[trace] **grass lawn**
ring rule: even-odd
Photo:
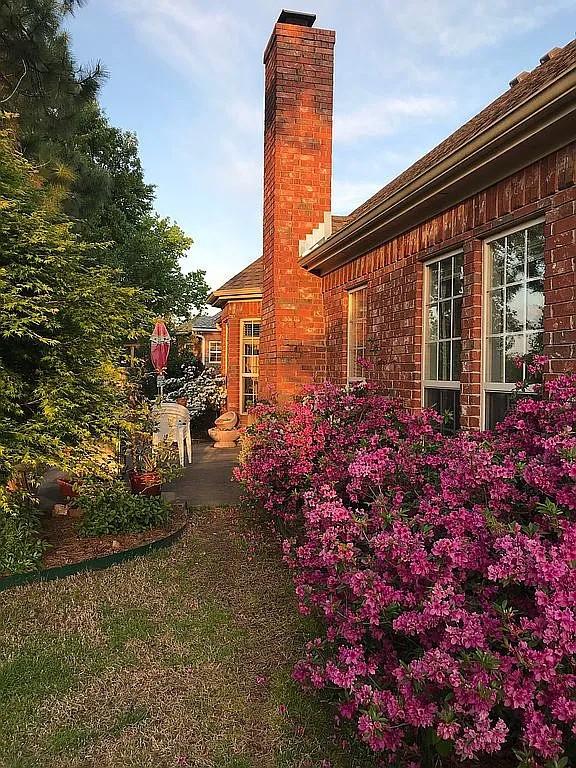
[[[160,768],[176,766],[226,768],[370,768],[370,759],[341,747],[342,735],[335,736],[330,707],[302,693],[290,679],[291,668],[310,632],[298,615],[289,578],[275,549],[233,510],[193,510],[189,533],[172,549],[106,571],[0,593],[0,767],[5,768]]]

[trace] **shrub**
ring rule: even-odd
[[[39,567],[43,553],[48,546],[46,542],[42,541],[39,532],[39,518],[37,510],[30,497],[23,493],[8,493],[0,489],[0,575],[4,573],[16,574],[34,570]]]
[[[110,534],[133,533],[141,532],[167,523],[170,506],[159,497],[147,497],[130,493],[122,481],[115,481],[105,485],[88,487],[83,485],[81,493],[76,502],[83,515],[79,527],[80,534],[88,537]]]
[[[226,398],[225,379],[214,367],[207,367],[199,371],[197,365],[188,364],[182,366],[182,373],[180,377],[166,380],[166,386],[167,398],[174,401],[178,398],[185,397],[189,399],[187,405],[190,415],[192,428],[204,423],[207,416],[212,421],[211,417],[218,414]]]
[[[260,407],[255,425],[249,429],[250,451],[238,473],[252,499],[289,525],[290,535],[284,542],[285,558],[292,569],[301,611],[323,616],[324,633],[310,643],[294,674],[304,685],[333,691],[339,701],[338,717],[351,721],[358,735],[389,765],[430,765],[443,754],[460,761],[502,752],[517,766],[559,766],[575,760],[576,706],[576,521],[576,377],[564,377],[548,384],[541,400],[523,399],[495,432],[442,437],[432,413],[411,414],[365,385],[342,391],[325,384],[283,410]]]

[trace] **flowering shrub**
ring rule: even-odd
[[[187,405],[192,421],[197,420],[206,414],[211,412],[218,413],[226,398],[225,379],[215,368],[206,367],[200,373],[196,365],[187,365],[183,367],[181,377],[166,380],[165,385],[168,399],[174,401],[178,398],[186,397],[188,401]]]
[[[360,738],[382,757],[384,765],[418,766],[448,755],[457,762],[499,753],[521,768],[575,765],[576,701],[576,485],[576,377],[563,377],[546,385],[542,399],[523,398],[495,432],[441,436],[437,417],[429,412],[413,415],[365,384],[347,391],[323,384],[283,410],[261,405],[249,433],[250,450],[237,474],[249,496],[288,526],[290,538],[284,541],[285,558],[292,569],[301,611],[323,616],[324,633],[308,645],[307,654],[294,671],[297,679],[306,685],[335,692],[339,700],[338,717],[352,722]]]

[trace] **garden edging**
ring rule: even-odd
[[[188,519],[185,519],[181,526],[171,533],[164,537],[133,548],[61,566],[56,566],[39,571],[35,571],[22,574],[17,574],[0,579],[0,592],[19,586],[46,581],[52,581],[85,572],[103,570],[113,566],[151,553],[169,547],[181,538],[185,532],[188,525]]]

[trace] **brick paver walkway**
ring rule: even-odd
[[[165,489],[170,496],[174,494],[173,498],[186,501],[189,507],[199,506],[216,507],[233,505],[238,502],[240,494],[240,488],[232,479],[232,471],[237,461],[238,451],[234,449],[214,449],[211,443],[195,443],[193,447],[193,463],[185,468],[183,476]]]

